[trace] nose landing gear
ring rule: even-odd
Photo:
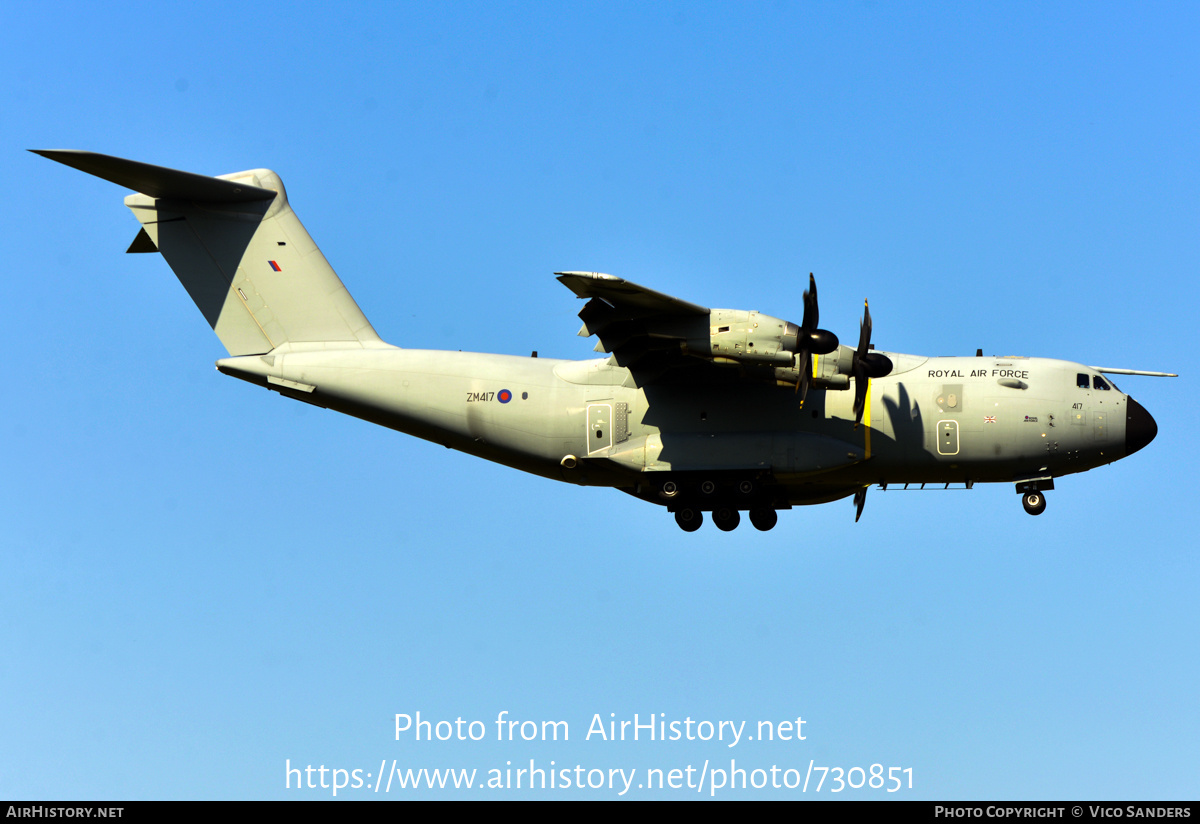
[[[1045,511],[1047,503],[1044,492],[1054,488],[1053,477],[1040,477],[1033,479],[1016,483],[1016,491],[1022,495],[1022,503],[1026,512],[1031,515],[1038,515]]]
[[[1025,511],[1031,515],[1038,515],[1045,511],[1047,505],[1045,496],[1039,491],[1032,491],[1024,494],[1022,500]]]

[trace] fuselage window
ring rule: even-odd
[[[1093,388],[1097,390],[1102,390],[1106,391],[1110,390],[1110,387],[1106,381],[1099,376],[1093,376]]]
[[[1085,373],[1077,373],[1077,387],[1086,389],[1089,388],[1089,375]]]

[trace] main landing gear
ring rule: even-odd
[[[684,506],[675,510],[675,519],[680,528],[687,532],[694,532],[703,525],[703,512],[696,507]],[[712,511],[713,522],[721,531],[730,532],[737,528],[741,521],[740,511],[731,507],[718,507]],[[760,531],[768,531],[776,525],[778,518],[776,510],[764,507],[749,510],[749,518],[752,525]]]
[[[718,476],[696,480],[669,479],[662,482],[658,489],[658,497],[669,506],[680,528],[687,532],[694,532],[703,525],[705,511],[711,512],[713,523],[721,530],[727,532],[735,530],[741,522],[741,512],[746,511],[753,526],[760,531],[768,531],[776,525],[778,517],[773,504],[777,498],[775,493],[764,487],[759,478]]]

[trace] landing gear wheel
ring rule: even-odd
[[[713,520],[716,526],[723,531],[727,532],[736,529],[740,522],[740,516],[738,510],[728,507],[721,507],[713,511]]]
[[[711,496],[717,492],[717,484],[711,480],[705,480],[700,485],[700,492],[706,496]]]
[[[1025,511],[1031,515],[1040,515],[1046,508],[1047,503],[1045,496],[1039,491],[1032,491],[1024,494],[1022,500]]]
[[[752,495],[755,490],[755,484],[753,480],[744,479],[738,483],[738,491],[741,495],[748,496]]]
[[[679,493],[679,489],[678,484],[674,481],[665,481],[660,488],[660,497],[670,500],[676,497]]]
[[[752,524],[755,528],[761,531],[769,531],[777,524],[778,518],[776,510],[764,508],[756,508],[749,511],[749,517]]]
[[[690,507],[685,507],[675,511],[675,518],[679,527],[686,532],[693,532],[699,529],[703,522],[703,514],[700,510]]]

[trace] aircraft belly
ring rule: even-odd
[[[622,447],[608,450],[601,457],[635,471],[657,472],[725,471],[736,470],[769,471],[777,477],[810,475],[829,471],[864,460],[863,450],[845,442],[817,434],[800,432],[688,433],[660,432],[633,439]]]

